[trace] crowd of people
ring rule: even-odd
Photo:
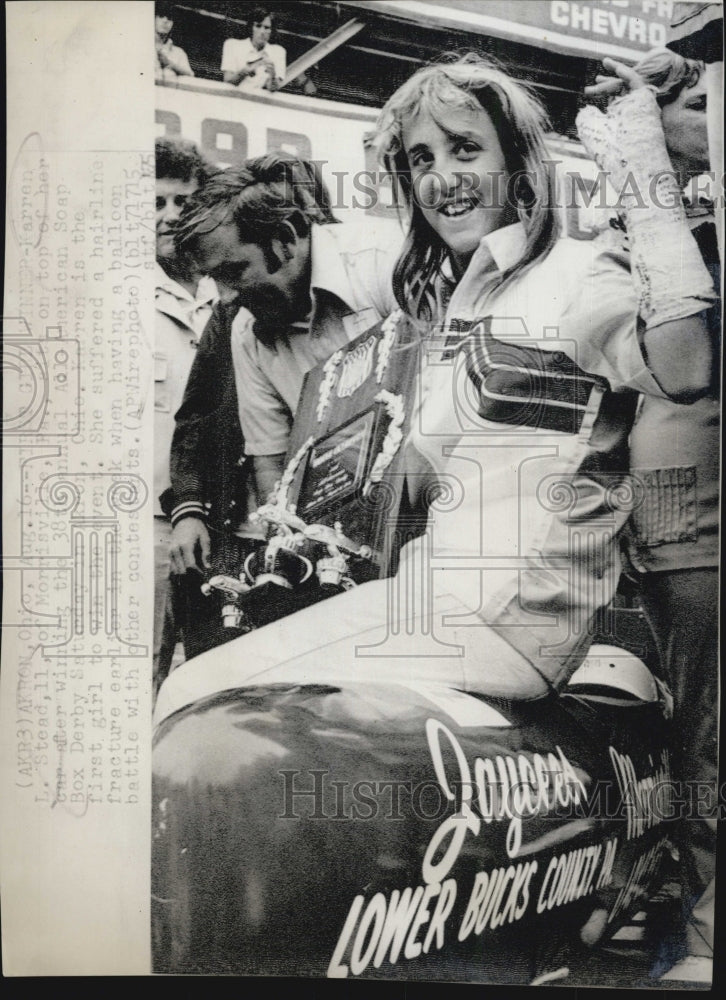
[[[252,7],[247,20],[247,35],[243,38],[227,38],[223,45],[220,70],[223,82],[243,93],[274,92],[286,85],[293,91],[313,97],[317,92],[317,86],[309,73],[301,72],[291,80],[286,80],[287,54],[283,46],[271,42],[274,26],[274,12],[263,6]],[[186,51],[171,40],[174,20],[174,5],[169,3],[155,3],[155,80],[163,82],[174,82],[180,78],[195,76]]]
[[[596,615],[613,600],[622,571],[636,579],[674,700],[679,774],[717,787],[720,264],[713,213],[680,197],[690,178],[709,169],[705,59],[659,50],[632,67],[610,60],[588,95],[605,110],[588,105],[577,118],[582,144],[622,194],[614,223],[589,252],[561,236],[545,139],[546,117],[534,95],[499,67],[474,54],[422,68],[394,93],[379,115],[374,139],[381,164],[396,176],[409,208],[406,230],[395,245],[369,224],[339,223],[315,165],[276,153],[216,172],[185,139],[157,140],[157,229],[155,686],[160,717],[207,693],[253,681],[336,680],[357,669],[356,644],[385,638],[389,581],[372,581],[295,614],[294,628],[273,623],[227,643],[214,606],[200,595],[200,581],[216,571],[235,575],[262,536],[250,513],[269,496],[280,476],[304,376],[311,368],[398,309],[412,319],[427,345],[411,397],[411,430],[404,446],[408,501],[426,517],[432,485],[454,476],[462,486],[462,502],[449,512],[441,509],[400,553],[400,579],[423,561],[422,548],[452,559],[499,555],[497,569],[438,571],[429,607],[411,608],[409,655],[397,659],[396,671],[488,696],[536,700],[560,691],[586,654]],[[708,963],[713,954],[714,818],[683,823],[683,958]],[[277,89],[285,75],[285,50],[269,44],[272,19],[263,8],[252,13],[249,38],[224,44],[224,81],[241,89]],[[445,614],[464,622],[452,637],[466,655],[427,657],[416,639]],[[189,62],[171,42],[169,19],[157,13],[157,56],[163,72],[183,72]],[[543,504],[541,485],[552,478],[569,486],[567,507]],[[370,677],[390,675],[391,664],[384,657],[365,660]],[[477,430],[463,455],[461,402],[467,399],[466,427]],[[508,317],[521,317],[530,336],[513,335]],[[572,545],[573,524],[587,545]],[[555,340],[536,334],[557,327]],[[501,569],[516,550],[512,570]]]

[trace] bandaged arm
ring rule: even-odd
[[[713,348],[703,314],[715,300],[713,284],[687,222],[677,178],[672,169],[663,134],[660,109],[651,87],[641,87],[614,101],[605,116],[593,106],[582,109],[577,118],[578,133],[589,153],[606,174],[619,198],[618,207],[628,229],[631,275],[637,298],[637,317],[642,330],[642,346],[649,368],[666,395],[680,402],[689,402],[703,394],[709,385]]]

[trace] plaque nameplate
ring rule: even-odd
[[[377,414],[372,410],[355,418],[318,441],[311,447],[302,480],[297,502],[297,514],[307,522],[312,515],[333,505],[338,505],[362,489],[369,461]]]

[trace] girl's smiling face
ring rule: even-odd
[[[451,109],[446,120],[446,130],[425,110],[421,110],[402,130],[402,142],[411,173],[414,200],[426,221],[449,248],[455,271],[462,274],[482,238],[517,218],[516,213],[507,206],[508,175],[504,156],[497,132],[490,116],[485,110],[471,111],[463,109]]]

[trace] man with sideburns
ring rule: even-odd
[[[216,174],[188,206],[180,222],[179,244],[194,256],[199,268],[216,279],[222,300],[233,301],[238,310],[231,328],[230,344],[244,449],[252,464],[258,502],[264,502],[282,473],[285,452],[305,373],[396,310],[391,280],[400,242],[396,231],[381,234],[376,227],[336,222],[331,210],[328,193],[315,166],[306,161],[271,153]],[[209,542],[203,498],[190,494],[183,481],[190,462],[189,433],[213,386],[207,383],[201,364],[205,352],[198,353],[177,422],[172,451],[172,479],[176,504],[173,517],[172,563],[177,573],[208,568]]]

